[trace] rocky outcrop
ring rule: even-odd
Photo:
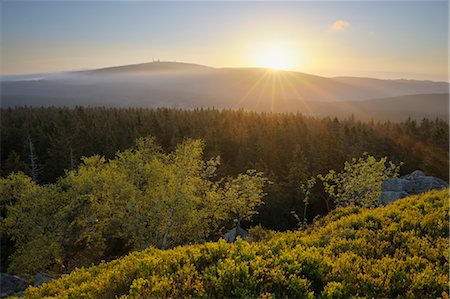
[[[381,186],[382,190],[378,203],[380,205],[386,205],[392,202],[405,197],[412,195],[424,193],[431,190],[436,189],[441,189],[448,188],[448,183],[438,178],[430,176],[426,176],[422,171],[417,170],[412,173],[408,175],[398,178],[393,178],[387,179],[383,182]]]
[[[11,296],[21,296],[26,289],[27,288],[32,285],[36,287],[41,285],[44,283],[54,279],[54,277],[44,274],[39,273],[35,275],[33,284],[19,277],[6,273],[0,273],[0,283],[1,281],[0,288],[1,292],[0,294],[0,298],[5,298]]]
[[[5,273],[0,273],[0,287],[1,293],[0,298],[3,298],[14,295],[21,295],[22,293],[30,284],[29,282],[16,276]]]
[[[46,274],[37,273],[34,279],[33,287],[34,286],[39,286],[46,282],[50,281],[54,279],[53,277]]]
[[[240,227],[241,226],[236,226],[236,227],[226,233],[223,237],[224,238],[226,242],[230,243],[236,241],[237,237],[241,237],[241,239],[246,239],[248,232]]]

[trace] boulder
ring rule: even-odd
[[[404,176],[410,178],[420,177],[424,177],[425,175],[425,173],[419,170],[417,170],[413,171],[411,174]]]
[[[386,205],[399,199],[409,196],[409,194],[403,191],[385,191],[381,193],[379,200],[379,205]]]
[[[407,192],[404,190],[408,190],[411,189],[411,183],[410,181],[405,179],[390,178],[383,181],[383,182],[381,186],[382,190],[400,192]]]
[[[20,295],[30,284],[29,282],[16,276],[5,273],[0,273],[0,287],[1,293],[0,297],[3,298],[9,296],[16,295]]]
[[[403,176],[399,178],[391,178],[387,179],[383,182],[381,186],[382,190],[378,203],[380,205],[386,205],[401,198],[413,195],[424,193],[431,190],[436,189],[441,189],[448,188],[448,183],[438,178],[430,176],[426,176],[422,171],[416,170],[410,174]]]
[[[39,286],[43,284],[43,283],[54,279],[54,278],[46,274],[43,274],[39,273],[35,275],[34,282],[33,286]]]
[[[236,227],[226,233],[223,237],[226,242],[230,243],[236,241],[236,240],[238,236],[242,238],[240,239],[246,239],[248,232],[239,226]]]

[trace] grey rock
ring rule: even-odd
[[[404,197],[408,196],[413,195],[424,193],[434,189],[441,189],[448,188],[448,183],[441,179],[434,177],[430,176],[426,176],[422,171],[416,170],[410,174],[403,176],[399,178],[391,178],[387,179],[382,183],[381,187],[382,191],[378,202],[380,206],[381,205],[385,205]]]
[[[397,200],[408,196],[409,194],[403,191],[385,191],[381,193],[378,203],[380,205],[386,205]]]
[[[390,178],[383,181],[383,182],[381,186],[382,190],[395,191],[397,192],[404,191],[411,188],[411,182],[408,180],[400,178],[399,179],[395,178]]]
[[[419,177],[424,177],[425,175],[425,173],[419,170],[416,170],[414,171],[410,174],[405,177],[409,177],[414,178]]]
[[[236,240],[238,236],[242,238],[242,239],[246,239],[248,232],[239,226],[236,227],[226,233],[223,237],[224,238],[226,242],[230,243],[236,241]]]
[[[30,284],[29,282],[23,279],[16,276],[5,273],[0,273],[0,288],[1,292],[0,297],[3,298],[9,296],[21,294]]]
[[[46,282],[54,279],[54,278],[46,274],[43,274],[39,273],[37,274],[36,274],[33,285],[36,287],[37,286],[39,286]]]

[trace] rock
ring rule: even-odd
[[[1,293],[0,297],[2,298],[13,295],[17,295],[23,292],[30,284],[29,282],[16,276],[5,273],[0,273],[0,287]]]
[[[409,196],[409,194],[403,191],[385,191],[381,193],[378,203],[380,205],[386,205],[399,199]]]
[[[383,181],[383,182],[381,186],[382,190],[391,191],[402,192],[400,191],[406,192],[405,190],[412,188],[411,187],[411,183],[410,181],[405,179],[390,178]]]
[[[415,181],[412,187],[411,193],[418,194],[426,192],[430,190],[437,189],[442,189],[447,187],[449,185],[445,182],[437,178],[424,176]]]
[[[39,286],[45,282],[49,281],[54,279],[54,278],[46,274],[43,274],[39,273],[35,275],[34,282],[33,286]]]
[[[247,237],[248,233],[247,231],[243,229],[239,226],[236,227],[226,233],[223,237],[224,238],[226,242],[230,243],[235,241],[239,235],[242,239],[245,239]]]
[[[381,186],[382,190],[378,203],[381,205],[386,205],[401,198],[412,195],[420,194],[435,189],[441,189],[448,188],[448,183],[438,178],[430,176],[426,176],[422,171],[416,170],[410,174],[403,176],[399,178],[391,178],[387,179],[383,182]]]
[[[410,175],[404,176],[407,177],[413,177],[411,178],[420,177],[424,177],[425,175],[425,173],[419,170],[417,170],[413,171]]]

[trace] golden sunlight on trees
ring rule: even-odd
[[[153,248],[133,253],[114,261],[87,268],[82,268],[38,288],[27,288],[24,298],[115,298],[313,298],[448,298],[448,189],[405,198],[387,206],[370,209],[358,207],[339,208],[317,221],[305,231],[291,231],[266,234],[266,240],[252,243],[240,240],[234,243],[227,243],[223,241],[181,247],[163,251]]]
[[[98,155],[82,159],[78,172],[69,171],[54,184],[38,185],[25,175],[15,173],[0,180],[2,210],[2,226],[6,234],[15,241],[16,250],[11,258],[10,271],[14,273],[35,273],[39,271],[68,272],[77,267],[99,262],[104,259],[122,255],[130,251],[154,246],[163,249],[182,244],[218,239],[229,218],[249,219],[258,205],[262,204],[263,188],[267,180],[258,172],[251,170],[234,178],[215,179],[215,172],[220,163],[219,157],[204,161],[203,156],[204,141],[187,139],[180,143],[173,152],[164,153],[152,138],[142,138],[137,140],[135,148],[116,153],[115,159],[108,160]],[[19,184],[27,188],[16,188]]]
[[[325,191],[330,197],[334,199],[336,206],[346,206],[354,204],[366,207],[371,207],[376,205],[381,193],[381,185],[384,180],[390,177],[397,177],[398,175],[400,166],[388,161],[386,156],[378,160],[365,152],[363,156],[358,159],[354,158],[349,162],[345,161],[343,171],[339,172],[331,170],[324,176],[318,174],[318,179],[322,180]]]
[[[227,201],[227,211],[237,222],[237,228],[240,228],[241,220],[250,220],[252,215],[256,213],[256,208],[263,203],[262,198],[265,194],[263,192],[263,188],[267,181],[267,179],[263,177],[263,173],[252,170],[248,170],[245,174],[241,174],[225,183],[223,196]]]

